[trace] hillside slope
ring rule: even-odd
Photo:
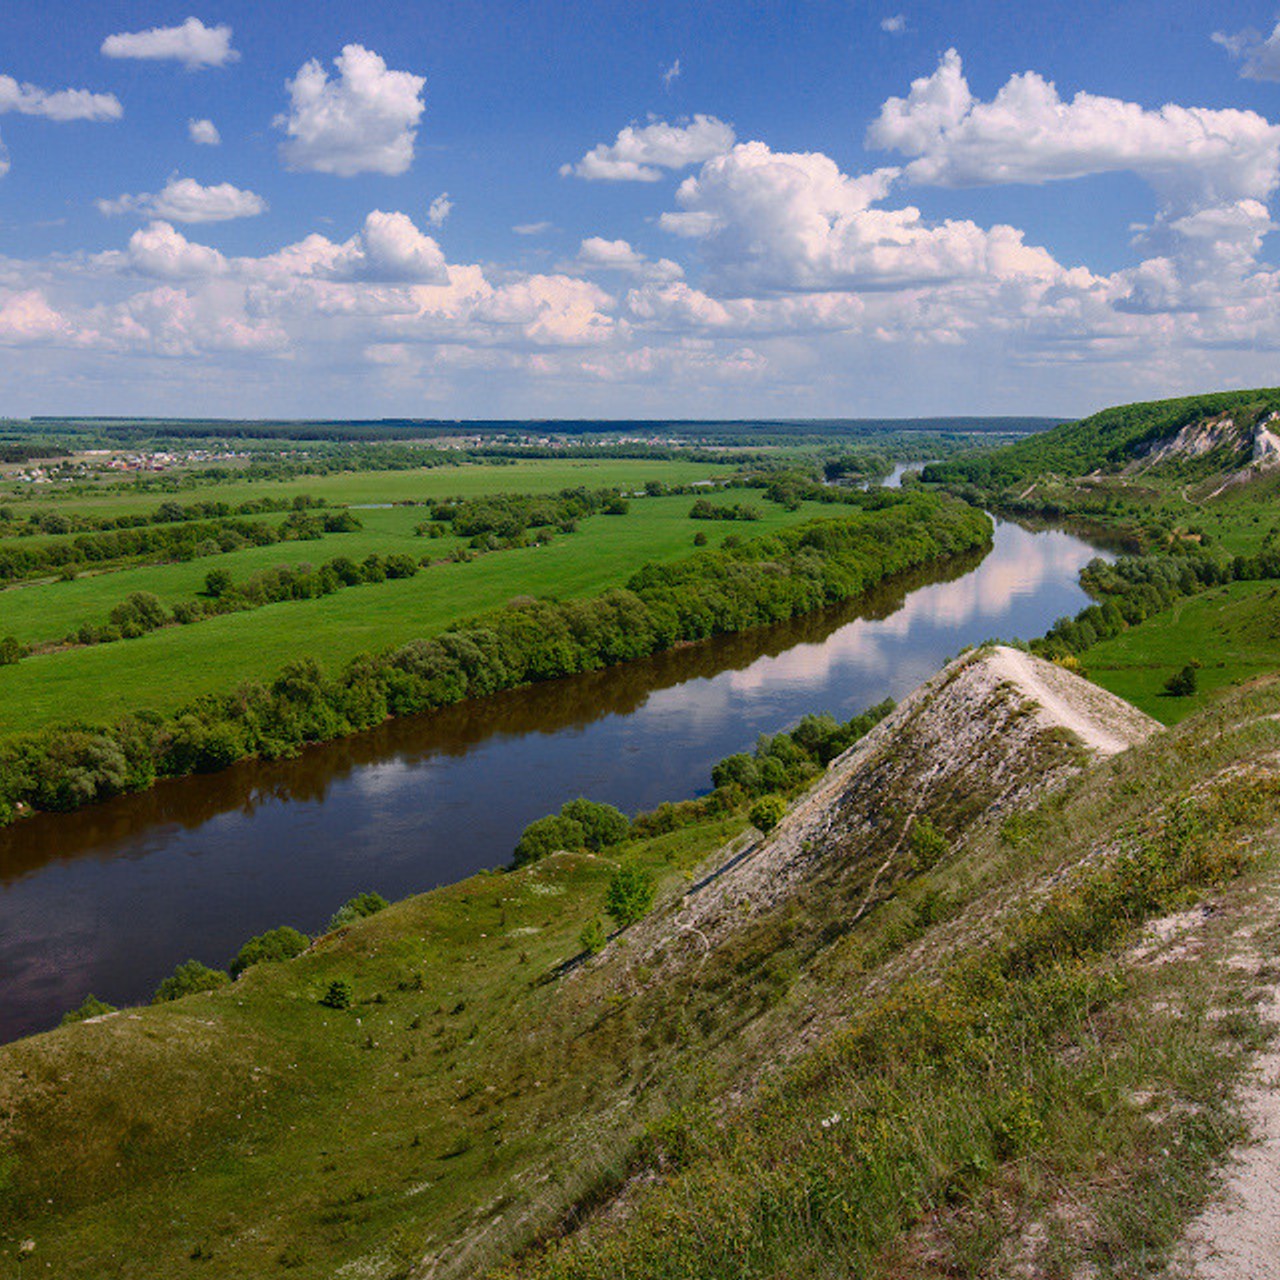
[[[1194,1116],[1220,1126],[1204,1150],[1227,1148],[1230,1087],[1245,1049],[1202,1019],[1149,1021],[1176,966],[1158,966],[1136,986],[1115,967],[1141,920],[1225,888],[1272,850],[1280,690],[1266,685],[1168,732],[1066,671],[999,647],[961,656],[829,768],[764,840],[728,818],[630,845],[617,856],[663,877],[656,909],[575,970],[556,976],[599,906],[612,866],[603,856],[563,855],[410,900],[321,940],[295,962],[258,966],[228,989],[71,1027],[0,1049],[0,1277],[47,1266],[63,1275],[474,1277],[493,1267],[521,1277],[953,1274],[960,1245],[991,1265],[1064,1185],[1091,1206],[1160,1173],[1157,1155]],[[1203,1199],[1209,1176],[1197,1163],[1180,1198],[1178,1223]],[[328,1010],[317,999],[336,978],[354,984],[354,1007]],[[1149,1078],[1161,1105],[1140,1115],[1120,1097]]]
[[[1280,388],[1224,392],[1119,406],[993,450],[980,450],[924,468],[925,481],[955,485],[970,485],[989,491],[1004,489],[1044,476],[1077,477],[1097,472],[1141,471],[1173,463],[1195,474],[1242,468],[1253,462],[1268,464],[1272,454],[1270,422],[1280,409]]]

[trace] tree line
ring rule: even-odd
[[[269,683],[248,682],[227,693],[205,695],[172,716],[140,711],[109,725],[69,725],[13,736],[0,743],[0,823],[27,809],[68,810],[123,792],[149,787],[157,778],[223,768],[242,758],[289,756],[302,746],[374,726],[389,716],[421,712],[512,687],[614,665],[679,644],[787,619],[857,595],[888,575],[991,543],[989,518],[949,498],[905,493],[878,510],[805,523],[729,547],[639,569],[624,587],[579,601],[521,600],[454,626],[437,636],[358,657],[330,676],[310,657],[291,662]]]

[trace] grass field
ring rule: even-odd
[[[1280,588],[1274,583],[1234,583],[1183,600],[1170,609],[1080,654],[1080,661],[1093,680],[1168,725],[1180,721],[1226,687],[1275,671],[1280,664]],[[1162,690],[1169,677],[1192,661],[1200,663],[1197,694],[1187,697],[1171,697]]]
[[[238,480],[177,488],[176,492],[149,491],[129,485],[83,494],[67,493],[56,487],[15,487],[10,496],[0,496],[0,505],[10,504],[19,515],[49,509],[94,516],[132,514],[153,511],[163,502],[223,501],[233,505],[263,497],[292,498],[301,494],[324,499],[334,506],[402,500],[419,500],[497,492],[551,492],[570,487],[641,487],[650,479],[677,485],[726,475],[726,468],[714,464],[679,461],[611,459],[555,460],[538,459],[505,465],[474,464],[417,470],[364,470],[277,480]]]
[[[733,534],[750,536],[842,509],[813,502],[792,513],[760,500],[758,491],[721,491],[718,502],[752,501],[763,517],[751,523],[688,520],[689,495],[634,499],[626,516],[595,515],[580,522],[577,533],[559,536],[548,546],[490,553],[470,562],[433,565],[412,578],[354,587],[320,599],[282,603],[159,631],[134,640],[31,656],[15,666],[0,667],[0,731],[36,727],[58,721],[101,721],[138,709],[173,710],[202,693],[227,690],[244,680],[269,678],[291,659],[307,655],[332,668],[359,653],[436,633],[451,622],[502,604],[518,595],[569,597],[590,595],[623,582],[641,564],[691,554],[695,533],[705,532],[712,547]],[[133,590],[152,591],[168,603],[193,597],[215,565],[241,577],[271,565],[395,551],[444,556],[457,540],[414,538],[411,528],[426,517],[420,507],[360,511],[364,531],[246,550],[184,563],[144,567],[12,589],[0,594],[0,635],[13,634],[26,643],[59,639],[84,622],[103,622],[109,609]],[[515,467],[491,469],[509,484]],[[387,489],[383,501],[403,494]],[[647,478],[663,475],[649,466]],[[557,488],[564,473],[554,473]]]

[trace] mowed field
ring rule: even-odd
[[[1274,582],[1238,582],[1196,595],[1112,639],[1097,644],[1080,655],[1080,660],[1092,680],[1168,725],[1178,722],[1207,702],[1214,693],[1274,671],[1280,651],[1280,589]],[[1192,661],[1199,663],[1197,694],[1187,697],[1172,697],[1163,691],[1169,677]]]
[[[0,731],[34,728],[57,722],[104,722],[138,709],[172,711],[204,693],[228,690],[243,680],[269,680],[291,659],[311,655],[331,670],[360,653],[430,635],[457,621],[523,595],[566,598],[591,595],[624,582],[640,564],[692,554],[695,533],[704,532],[713,548],[730,535],[753,536],[802,520],[841,511],[816,502],[791,513],[762,500],[758,490],[717,490],[716,503],[752,502],[763,516],[756,522],[691,521],[689,495],[635,498],[624,516],[597,515],[581,521],[575,534],[557,534],[549,546],[492,552],[467,563],[434,563],[413,578],[356,586],[316,600],[286,602],[158,631],[134,640],[34,655],[0,670]],[[460,540],[417,538],[412,528],[429,516],[422,507],[358,510],[364,530],[207,557],[184,563],[145,566],[0,591],[0,635],[13,634],[28,644],[57,640],[86,622],[103,623],[111,607],[134,591],[151,591],[169,604],[195,596],[211,568],[225,568],[238,578],[281,563],[320,563],[339,555],[361,558],[375,551],[444,557]],[[367,473],[335,478],[341,486],[323,494],[336,506],[341,496],[370,502],[469,493],[554,490],[574,485],[639,487],[652,478],[679,484],[724,473],[711,465],[606,462],[379,473],[379,489]],[[255,487],[233,498],[225,486],[182,494],[186,502],[209,496],[238,501],[293,484]],[[296,481],[296,492],[320,495],[319,480]]]

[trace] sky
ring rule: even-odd
[[[85,414],[245,417],[805,417],[1011,413],[1077,415],[1117,402],[1280,381],[1280,276],[1271,219],[1280,180],[1280,14],[1253,0],[1036,3],[810,0],[475,2],[48,0],[0,7],[0,415]]]

